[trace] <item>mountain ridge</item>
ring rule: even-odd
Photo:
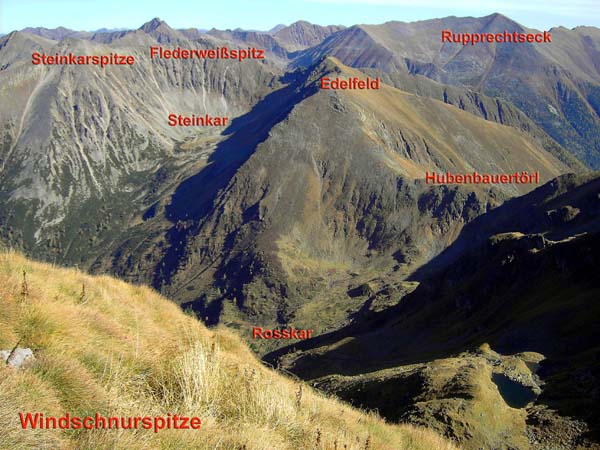
[[[482,133],[469,135],[476,148],[497,148],[502,154],[512,147],[519,149],[521,165],[529,158],[548,158],[549,170],[554,174],[568,169],[535,143],[513,128],[487,122],[442,102],[407,94],[386,86],[376,96],[381,111],[366,120],[364,111],[375,110],[364,93],[329,93],[318,89],[321,77],[329,73],[344,77],[360,75],[330,58],[303,74],[296,89],[309,90],[269,131],[267,139],[258,143],[228,182],[209,201],[201,191],[207,176],[201,172],[189,182],[172,205],[181,204],[179,215],[170,217],[171,222],[186,222],[172,229],[172,250],[182,265],[176,266],[170,258],[163,266],[177,269],[170,276],[160,275],[157,280],[171,280],[165,288],[210,321],[219,321],[223,310],[236,323],[242,317],[285,323],[293,317],[298,302],[294,279],[317,276],[306,267],[318,263],[338,272],[335,276],[342,284],[347,265],[356,265],[355,271],[372,258],[390,269],[402,261],[405,268],[441,250],[462,225],[487,207],[487,202],[504,198],[499,190],[428,187],[423,183],[424,167],[450,167],[459,172],[470,164],[480,164],[475,153],[464,152],[460,157],[452,153],[453,145],[442,124],[454,120],[462,131],[481,129]],[[432,224],[433,243],[417,235],[418,214],[428,217],[420,225],[438,221],[448,236],[441,237]],[[335,152],[328,129],[341,129],[354,140],[345,142],[346,152]],[[118,273],[126,276],[131,253],[119,245]],[[360,166],[367,167],[391,188],[377,188]],[[356,207],[356,223],[336,223],[335,215],[323,212],[333,209],[342,217],[352,217]],[[388,248],[384,241],[416,240],[409,248]],[[205,292],[216,277],[220,292],[194,298],[195,292]],[[341,183],[362,186],[356,193],[345,193]],[[286,135],[302,136],[302,147],[286,139]],[[157,254],[137,255],[132,259],[151,261]],[[319,139],[302,134],[307,125],[311,128]],[[261,298],[273,298],[273,306],[257,300]],[[352,132],[348,123],[364,123]],[[401,134],[390,134],[402,121]],[[141,226],[147,227],[162,220],[155,218]],[[359,217],[373,213],[372,223]],[[410,217],[409,225],[399,217],[403,213]],[[288,252],[291,244],[305,250]],[[200,211],[189,207],[192,203],[203,205]],[[158,244],[146,240],[150,252]],[[500,143],[507,138],[512,142],[504,147]],[[418,200],[419,212],[410,204]],[[313,122],[316,113],[323,123]],[[432,134],[432,124],[441,127]],[[475,166],[477,170],[485,171],[485,165]],[[369,203],[377,205],[369,213]],[[278,312],[269,309],[278,304]],[[317,245],[302,244],[312,240]],[[363,250],[351,252],[353,246]],[[160,259],[152,264],[160,267]]]
[[[600,118],[596,98],[600,83],[598,52],[600,36],[596,28],[558,29],[551,44],[482,44],[465,46],[441,42],[441,29],[450,29],[469,33],[515,31],[532,31],[503,16],[493,15],[480,18],[447,18],[416,22],[390,22],[380,25],[361,25],[342,30],[316,46],[302,52],[291,62],[292,66],[307,65],[326,54],[338,57],[343,63],[355,67],[377,68],[389,73],[406,72],[424,75],[442,83],[469,87],[489,95],[513,102],[550,135],[586,163],[598,167],[598,136],[595,130],[600,128]],[[532,71],[545,81],[535,84],[528,81]]]

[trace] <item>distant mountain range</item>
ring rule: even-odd
[[[346,28],[341,26],[321,26],[299,21],[289,26],[280,25],[268,32],[237,30],[208,30],[206,34],[247,45],[260,45],[292,67],[307,67],[326,56],[334,56],[350,67],[376,69],[389,73],[409,73],[413,75],[422,75],[442,83],[461,86],[512,102],[531,118],[558,142],[593,168],[600,168],[599,75],[599,30],[593,27],[578,27],[571,30],[561,27],[549,30],[554,37],[552,44],[538,45],[527,43],[520,45],[485,43],[476,46],[441,43],[441,30],[459,30],[470,33],[522,32],[529,29],[499,14],[480,18],[447,18],[410,23],[390,22],[380,25],[358,25]],[[53,39],[75,38],[93,39],[96,34],[109,32],[103,29],[96,32],[78,32],[62,28],[52,29],[35,28],[22,31]],[[191,39],[198,38],[202,31],[191,29],[172,32],[182,34]]]
[[[580,258],[592,258],[597,222],[597,178],[591,171],[600,168],[600,29],[589,27],[551,29],[552,43],[483,43],[474,46],[441,42],[442,29],[471,33],[531,32],[499,13],[480,18],[446,18],[412,23],[390,22],[381,25],[321,26],[302,21],[267,31],[174,29],[157,17],[134,30],[82,31],[30,28],[0,37],[0,241],[31,256],[151,285],[211,325],[221,323],[239,331],[259,354],[347,399],[382,412],[392,420],[424,421],[469,447],[536,448],[524,433],[547,433],[541,443],[574,424],[594,422],[597,413],[575,414],[563,399],[570,395],[587,408],[584,398],[553,382],[568,373],[555,364],[572,364],[578,374],[596,376],[596,349],[587,333],[570,356],[543,340],[575,339],[569,330],[556,331],[554,320],[571,307],[566,292],[541,311],[526,315],[519,305],[533,300],[518,293],[530,282],[544,294],[550,282],[572,287],[578,308],[585,308],[591,287],[575,276]],[[486,434],[493,421],[493,411],[463,401],[482,388],[484,402],[504,401],[492,383],[505,376],[539,395],[561,396],[554,411],[512,414],[509,404],[501,409],[502,425]],[[539,184],[462,185],[426,183],[426,173],[523,173],[539,175]],[[32,65],[32,52],[134,55],[133,66]],[[150,59],[150,46],[202,50],[264,48],[265,59]],[[284,342],[250,339],[251,326],[312,328],[318,337],[283,350]],[[169,114],[228,116],[226,128],[168,126]],[[320,83],[324,79],[380,79],[380,90],[326,90]],[[520,317],[539,319],[540,334],[527,334]],[[525,371],[540,354],[548,360],[548,372]],[[510,313],[495,321],[505,286]],[[526,427],[535,419],[559,422],[561,427]],[[598,323],[596,315],[575,318],[588,329]],[[430,373],[438,369],[449,376],[442,387]],[[593,441],[584,425],[572,438]],[[360,394],[364,382],[384,396]],[[362,342],[378,350],[371,353],[351,343]],[[532,351],[517,361],[507,353]],[[397,387],[397,383],[416,383],[409,392]],[[465,366],[471,367],[473,377],[461,378]],[[505,273],[506,260],[520,270]],[[409,341],[416,351],[409,354],[402,350]],[[456,326],[444,332],[449,317]],[[372,369],[378,378],[361,377]]]

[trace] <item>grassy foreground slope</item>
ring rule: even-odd
[[[21,369],[0,365],[0,449],[46,448],[111,449],[274,449],[450,449],[456,448],[428,430],[405,426],[391,426],[374,415],[361,412],[264,367],[238,338],[224,329],[209,330],[176,306],[146,287],[133,286],[108,277],[92,277],[73,269],[61,269],[28,260],[16,253],[1,253],[0,258],[0,349],[12,349],[17,343],[34,351],[35,361]],[[163,430],[155,433],[151,430],[22,430],[18,412],[42,412],[47,416],[61,416],[66,413],[82,416],[164,416],[168,413],[201,417],[203,426],[198,430]]]

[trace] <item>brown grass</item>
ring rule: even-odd
[[[307,386],[264,367],[238,338],[225,329],[209,330],[149,288],[131,285],[106,277],[92,277],[72,269],[60,269],[32,262],[15,253],[0,254],[0,349],[12,348],[18,341],[34,350],[36,361],[25,369],[17,370],[1,365],[0,370],[0,449],[62,448],[67,449],[243,449],[247,450],[304,449],[456,449],[452,445],[428,430],[387,424],[374,414],[363,412],[316,392]],[[39,412],[57,417],[69,411],[72,415],[163,416],[168,413],[201,417],[201,430],[166,430],[156,433],[145,430],[21,430],[18,412]],[[27,296],[22,295],[23,271],[27,272]]]

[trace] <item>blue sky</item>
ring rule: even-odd
[[[280,23],[289,24],[300,19],[323,25],[332,24],[380,23],[391,20],[411,21],[448,16],[481,16],[496,12],[500,12],[529,27],[545,29],[560,25],[570,28],[579,25],[600,26],[600,0],[504,0],[482,1],[460,0],[213,0],[13,0],[0,0],[0,34],[31,26],[42,26],[50,28],[61,26],[79,30],[93,30],[101,28],[136,28],[154,17],[159,17],[175,28],[193,27],[198,28],[241,28],[267,30]]]

